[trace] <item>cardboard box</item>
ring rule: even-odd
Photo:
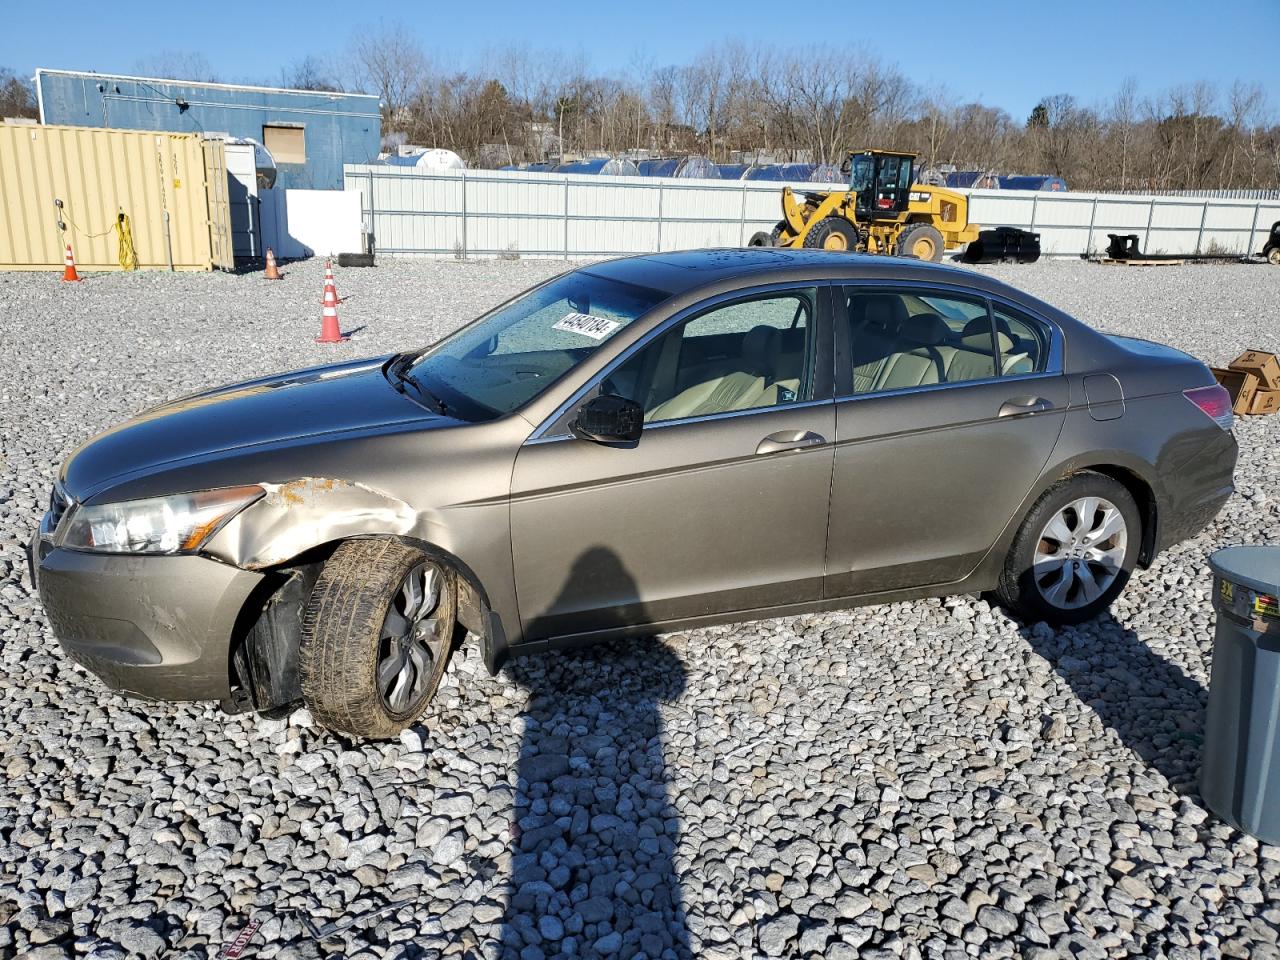
[[[1258,378],[1260,387],[1267,390],[1280,389],[1280,360],[1276,354],[1259,350],[1248,350],[1240,355],[1228,365],[1230,369],[1253,374]]]
[[[1280,410],[1280,390],[1261,389],[1256,391],[1250,405],[1249,413],[1254,415],[1273,414]]]
[[[1232,411],[1237,415],[1244,415],[1248,414],[1259,385],[1257,377],[1252,373],[1214,367],[1211,371],[1218,383],[1228,390],[1232,403]]]

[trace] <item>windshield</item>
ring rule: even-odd
[[[554,279],[504,305],[436,345],[410,368],[408,374],[426,393],[443,403],[445,410],[466,420],[485,420],[510,413],[523,406],[580,363],[629,324],[666,298],[668,294],[579,271]]]
[[[850,190],[856,193],[861,192],[873,186],[874,174],[874,158],[868,154],[854,155],[851,159],[851,175]]]

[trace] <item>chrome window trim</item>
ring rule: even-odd
[[[1050,340],[1045,370],[1032,373],[939,383],[863,393],[837,394],[833,399],[838,403],[873,398],[895,396],[982,384],[1010,382],[1060,376],[1064,373],[1064,336],[1059,325],[1032,309],[1001,295],[942,281],[880,280],[861,279],[840,282],[842,286],[875,289],[899,287],[916,290],[936,289],[939,293],[966,295],[971,299],[983,299],[991,308],[998,303],[1024,315],[1048,328]]]
[[[537,427],[523,443],[528,445],[562,439],[574,439],[571,434],[555,434],[548,437],[547,433],[562,416],[616,369],[674,326],[719,304],[770,292],[844,285],[849,281],[829,278],[816,280],[793,280],[737,289],[697,302],[672,315],[622,352],[604,369],[588,380]],[[646,431],[664,426],[766,411],[832,403],[833,399],[792,403],[669,420],[643,425]],[[822,305],[818,302],[815,306],[814,327]]]
[[[773,405],[733,411],[727,411],[711,414],[646,423],[643,429],[645,433],[673,426],[679,426],[767,413],[804,409],[831,405],[836,401],[832,399],[824,399]],[[555,434],[550,436],[532,437],[524,442],[526,446],[578,439],[570,434]]]
[[[1061,375],[1050,371],[1035,373],[1011,375],[959,381],[928,384],[857,394],[853,394],[836,397],[835,402],[839,404],[929,392],[935,392],[951,388],[960,388],[1001,383],[1012,383],[1056,377]]]

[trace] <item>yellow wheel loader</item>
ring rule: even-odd
[[[797,192],[786,186],[782,196],[783,218],[771,232],[759,232],[751,238],[749,245],[835,250],[914,257],[937,262],[945,252],[979,239],[979,227],[969,223],[967,196],[949,189],[913,183],[914,154],[879,150],[867,150],[850,154],[847,164],[850,180],[849,190]]]

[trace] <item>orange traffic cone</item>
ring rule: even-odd
[[[67,244],[65,249],[64,270],[63,280],[69,282],[81,280],[77,273],[71,245]]]
[[[332,263],[332,259],[327,259],[325,270],[325,286],[334,288],[335,302],[339,303],[343,301],[336,295],[336,284],[334,278]]]
[[[341,332],[337,314],[337,299],[336,290],[333,280],[331,270],[327,269],[324,287],[322,315],[322,327],[320,336],[316,338],[316,342],[329,344],[342,342],[345,338]]]
[[[268,280],[280,280],[282,277],[278,269],[277,264],[272,249],[268,247],[266,253],[266,261],[265,265],[264,278]]]

